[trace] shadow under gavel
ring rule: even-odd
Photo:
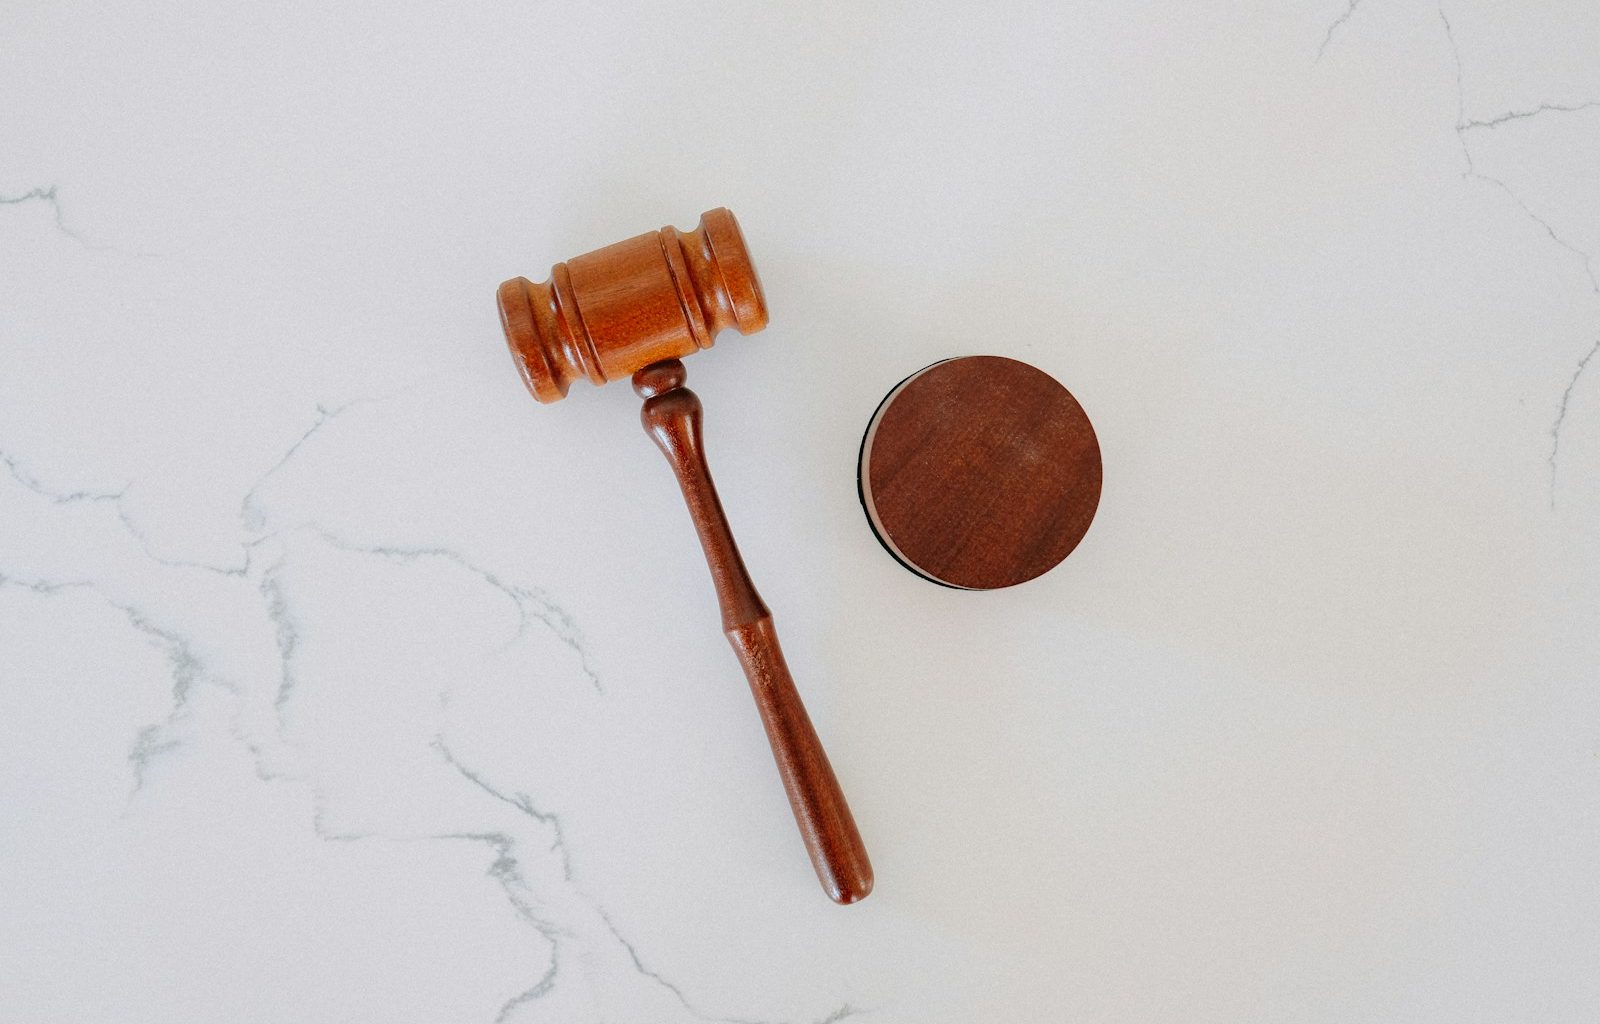
[[[705,212],[695,230],[682,233],[669,226],[554,265],[549,281],[534,283],[520,277],[502,283],[497,296],[506,337],[528,389],[542,403],[558,402],[580,376],[598,385],[629,376],[644,402],[641,417],[645,429],[671,463],[703,547],[720,605],[724,631],[745,671],[801,835],[823,888],[839,904],[855,903],[870,894],[874,875],[854,820],[783,658],[771,615],[749,577],[716,492],[703,451],[700,399],[685,386],[686,374],[680,357],[711,346],[717,333],[728,326],[748,335],[765,327],[768,317],[762,290],[737,221],[726,208]]]

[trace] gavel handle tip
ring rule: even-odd
[[[864,877],[855,879],[849,887],[841,887],[837,886],[828,888],[827,893],[834,902],[843,905],[850,905],[859,902],[867,897],[872,892],[873,884],[873,876],[869,873]]]
[[[865,847],[839,784],[786,665],[770,615],[764,615],[754,621],[729,630],[727,636],[747,675],[789,802],[817,876],[830,899],[843,905],[859,902],[871,892],[874,876]]]

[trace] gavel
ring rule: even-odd
[[[702,448],[702,402],[687,386],[682,357],[712,346],[716,334],[730,326],[745,336],[766,327],[768,316],[762,289],[738,223],[729,209],[704,212],[696,229],[684,233],[667,226],[554,265],[549,280],[537,284],[519,276],[500,285],[497,298],[506,339],[529,391],[543,404],[560,400],[581,376],[598,385],[629,376],[643,403],[641,422],[674,470],[706,557],[720,607],[724,631],[747,676],[793,813],[817,876],[831,899],[845,905],[864,899],[873,888],[873,872],[852,815],[785,662],[770,613],[750,579],[717,494]]]

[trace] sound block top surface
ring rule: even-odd
[[[935,582],[962,589],[998,589],[1031,580],[1063,561],[1085,535],[1098,505],[1102,481],[1101,455],[1093,427],[1077,400],[1051,376],[1025,363],[998,356],[972,356],[941,361],[910,376],[890,391],[868,424],[858,462],[861,499],[874,532],[889,552],[906,567]]]

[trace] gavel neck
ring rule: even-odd
[[[673,468],[704,551],[718,597],[725,632],[730,634],[771,616],[751,580],[731,532],[704,455],[702,428],[702,405],[696,393],[684,386],[686,375],[681,361],[669,360],[640,370],[633,377],[634,388],[645,400],[640,421]]]

